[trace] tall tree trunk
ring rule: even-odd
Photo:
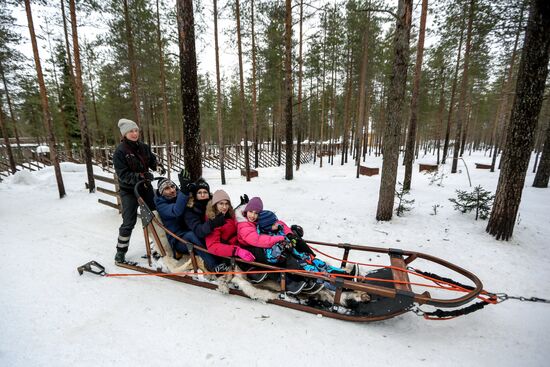
[[[92,99],[92,104],[94,112],[94,117],[95,125],[97,132],[96,143],[103,142],[104,145],[106,145],[106,135],[104,131],[102,131],[99,120],[95,91],[94,81],[92,77],[92,72],[91,74],[92,67],[91,54],[87,53],[88,62],[89,66],[87,69],[88,73],[88,77],[90,88],[90,92]],[[86,46],[85,49],[89,50]]]
[[[200,116],[198,92],[197,71],[195,42],[193,4],[191,0],[177,0],[177,15],[180,61],[181,96],[182,100],[183,123],[184,149],[184,164],[190,175],[192,180],[197,180],[202,174],[201,136],[200,129]]]
[[[285,164],[286,168],[285,175],[285,180],[293,180],[293,163],[292,159],[293,155],[293,132],[292,109],[292,65],[291,61],[292,53],[292,9],[291,0],[286,0],[285,34],[285,101],[286,143],[286,159]]]
[[[405,95],[407,77],[407,69],[409,58],[409,46],[412,12],[412,0],[399,0],[398,4],[396,28],[394,39],[394,53],[392,73],[390,79],[390,86],[387,105],[388,116],[383,141],[384,146],[383,156],[384,154],[376,218],[378,220],[387,221],[392,218],[394,202],[394,197],[398,165],[399,151],[400,132],[403,121],[403,102]]]
[[[299,170],[300,166],[301,153],[302,131],[303,131],[302,98],[303,60],[302,56],[303,32],[303,0],[300,0],[300,7],[299,30],[299,48],[298,61],[299,65],[298,76],[298,107],[297,130],[297,142],[296,165],[296,170]]]
[[[325,97],[326,59],[326,45],[327,41],[326,32],[326,28],[327,28],[325,24],[326,20],[326,11],[324,12],[322,21],[323,27],[323,48],[322,55],[323,53],[322,62],[322,81],[321,104],[320,132],[319,140],[320,138],[319,155],[319,165],[321,169],[323,166],[323,154],[324,156],[323,142],[324,136],[323,131],[325,115]]]
[[[244,145],[246,180],[250,182],[250,165],[249,158],[248,135],[248,125],[246,119],[246,111],[244,89],[244,77],[242,55],[241,36],[240,13],[240,1],[236,0],[236,10],[237,32],[238,53],[239,65],[239,78],[240,88],[239,92],[241,108],[241,118],[243,138]]]
[[[0,98],[0,130],[3,136],[5,147],[8,157],[10,168],[13,174],[15,174],[17,170],[9,138],[9,134],[4,122],[2,107],[2,102]]]
[[[351,47],[349,47],[349,37],[348,40],[348,49],[346,61],[346,88],[344,100],[344,121],[342,146],[341,159],[341,165],[347,162],[347,158],[349,142],[350,111],[351,96],[352,90],[352,79],[353,65],[351,51]]]
[[[412,167],[414,158],[417,124],[419,109],[420,83],[421,79],[425,35],[428,0],[422,0],[422,7],[419,33],[414,78],[411,102],[411,112],[408,129],[404,159],[405,167],[405,173],[403,185],[403,190],[410,190],[411,186],[412,172]]]
[[[258,141],[258,132],[257,109],[257,102],[256,79],[256,52],[254,20],[254,0],[251,0],[251,37],[252,59],[252,108],[253,130],[254,161],[254,167],[258,168],[259,164]]]
[[[451,173],[456,173],[461,144],[460,140],[462,132],[462,127],[465,117],[467,90],[468,92],[469,62],[471,45],[475,0],[470,0],[469,9],[468,24],[465,48],[463,70],[459,100],[456,129],[455,137],[454,141],[453,158]]]
[[[356,142],[355,146],[357,151],[356,156],[356,178],[359,178],[360,164],[361,155],[360,152],[362,144],[361,145],[361,140],[365,126],[365,115],[366,87],[367,89],[366,81],[368,61],[368,41],[370,26],[370,12],[369,12],[366,19],[367,25],[363,34],[363,50],[360,68],[359,89],[359,96],[357,100],[357,117]]]
[[[496,163],[497,156],[499,151],[499,136],[498,129],[500,124],[500,120],[502,115],[501,111],[503,110],[504,106],[503,100],[505,99],[504,94],[505,90],[504,83],[504,77],[501,86],[500,101],[497,106],[497,108],[493,122],[491,139],[493,144],[492,151],[492,161],[491,165],[490,172],[494,172]]]
[[[41,99],[42,111],[45,129],[47,133],[47,137],[51,161],[53,165],[58,188],[59,197],[62,198],[66,195],[56,148],[55,135],[54,135],[52,118],[50,112],[48,104],[48,98],[46,88],[42,71],[40,58],[36,38],[33,21],[30,0],[25,0],[25,6],[28,24],[33,51],[34,58]]]
[[[443,115],[445,103],[445,85],[444,68],[443,66],[440,73],[441,85],[440,94],[437,118],[438,123],[437,140],[437,165],[441,164],[440,163],[440,155],[441,139],[443,124]]]
[[[444,145],[442,159],[441,163],[444,164],[446,163],[446,159],[448,155],[448,151],[450,138],[450,133],[452,122],[452,116],[454,108],[455,101],[454,101],[458,79],[458,74],[461,58],[462,46],[464,33],[465,19],[465,15],[463,13],[461,30],[458,47],[457,53],[457,57],[453,79],[451,90],[451,95],[449,104],[449,108],[447,122]]]
[[[128,5],[128,0],[123,0],[126,35],[126,39],[128,51],[128,57],[130,69],[130,76],[131,92],[133,104],[134,113],[135,117],[135,121],[137,125],[141,127],[141,120],[140,103],[138,83],[137,76],[137,65],[134,50],[134,44],[133,39],[132,26],[129,14]]]
[[[75,89],[78,118],[80,122],[81,138],[84,151],[84,158],[86,163],[88,183],[88,188],[90,193],[95,192],[95,180],[93,175],[92,154],[90,144],[90,138],[88,132],[88,127],[86,111],[86,106],[84,100],[80,55],[77,28],[77,24],[75,4],[75,0],[69,0],[72,29],[73,44],[75,68]]]
[[[542,153],[538,167],[533,184],[533,187],[542,188],[547,188],[549,180],[550,174],[550,119],[547,127],[546,131]]]
[[[165,131],[165,136],[167,168],[167,175],[170,180],[170,176],[171,178],[172,163],[171,140],[171,136],[169,123],[168,118],[168,107],[166,89],[166,83],[164,59],[164,54],[162,40],[161,36],[160,21],[159,0],[156,0],[157,33],[157,44],[159,52],[160,81],[161,95],[162,101],[163,123],[163,127]]]
[[[217,119],[218,137],[219,153],[219,157],[221,180],[222,185],[226,184],[224,160],[225,152],[223,138],[222,113],[221,85],[220,76],[219,54],[218,37],[218,28],[217,21],[218,17],[217,4],[217,0],[213,0],[214,14],[214,26],[215,48],[216,76],[216,101]],[[254,86],[255,84],[255,80],[253,80]],[[256,147],[257,150],[257,144]]]
[[[65,11],[65,0],[61,0],[61,8],[64,34],[66,54],[67,54],[67,64],[68,66],[70,83],[72,87],[74,93],[76,93],[75,83],[75,78],[74,74],[72,56],[70,48],[70,44],[69,40],[68,31],[67,19]],[[69,158],[73,160],[73,152],[72,147],[69,136],[69,126],[65,116],[62,113],[62,122],[64,129],[64,139],[66,152]],[[61,103],[61,94],[58,87],[59,103],[59,107],[61,111],[64,111],[64,107]],[[76,94],[74,96],[76,104]]]
[[[5,76],[4,69],[2,64],[0,60],[0,71],[2,78],[4,89],[6,96],[6,102],[7,100],[8,107],[10,114],[10,118],[12,121],[13,128],[17,146],[20,150],[20,142],[18,129],[13,108],[8,90],[7,83]]]
[[[507,75],[499,112],[497,124],[503,132],[507,132],[507,125],[509,118],[510,110],[509,106],[510,102],[509,98],[512,93],[513,83],[513,72],[515,68],[515,62],[517,54],[519,39],[520,35],[524,29],[523,21],[524,9],[526,2],[522,1],[519,21],[516,30],[515,39]],[[496,157],[500,149],[501,152],[505,148],[506,142],[506,133],[499,134],[496,135],[494,152],[492,165],[491,166],[491,172],[494,172]],[[498,168],[502,162],[502,157]]]
[[[533,0],[531,4],[520,64],[518,71],[515,99],[513,103],[510,121],[507,133],[507,146],[502,158],[502,167],[497,188],[495,200],[486,230],[498,240],[508,240],[512,235],[521,199],[525,178],[530,156],[534,143],[534,134],[542,103],[545,84],[548,73],[548,67],[550,48],[550,3],[544,0]]]

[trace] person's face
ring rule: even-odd
[[[246,213],[247,219],[251,222],[255,222],[258,218],[258,213],[254,211],[247,211],[247,215]]]
[[[128,140],[136,142],[139,138],[139,129],[135,128],[136,129],[133,129],[127,133],[126,134],[125,136]]]
[[[174,185],[170,185],[163,190],[162,195],[167,198],[170,199],[176,197],[177,193],[176,186]]]
[[[204,200],[209,198],[209,192],[205,189],[199,189],[197,192],[196,196],[197,200]]]
[[[230,206],[230,203],[226,200],[222,200],[216,204],[217,211],[225,215],[228,211]]]

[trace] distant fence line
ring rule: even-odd
[[[24,143],[19,147],[14,144],[11,148],[15,159],[17,171],[26,170],[33,171],[51,165],[49,153],[36,153],[37,143]],[[253,147],[249,147],[249,156],[250,168],[274,167],[286,164],[286,155],[284,144],[274,145],[270,143],[258,144],[258,155],[257,159]],[[224,146],[224,169],[241,169],[245,167],[245,160],[244,147],[237,144]],[[99,166],[105,171],[114,173],[112,159],[116,146],[97,147],[92,147],[92,160],[94,164]],[[220,169],[220,150],[217,145],[209,144],[202,144],[202,161],[203,167]],[[75,148],[67,151],[62,144],[57,146],[57,151],[60,162],[84,163],[82,150]],[[183,149],[180,145],[173,144],[170,155],[172,170],[180,170],[184,168]],[[317,152],[318,147],[314,144],[306,144],[301,145],[300,160],[301,164],[312,162],[316,153],[326,155],[326,149],[321,153]],[[11,174],[7,151],[5,145],[0,145],[0,181]],[[157,156],[159,161],[165,168],[168,164],[168,151],[166,145],[155,145],[151,148]],[[292,162],[296,162],[296,144],[293,149]],[[339,146],[335,144],[335,155],[339,150]]]

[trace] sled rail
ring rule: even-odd
[[[480,279],[472,273],[452,263],[437,257],[423,253],[398,249],[392,249],[368,246],[345,244],[337,244],[325,242],[305,240],[309,244],[313,244],[337,248],[342,248],[357,251],[380,253],[390,255],[390,262],[393,254],[393,261],[391,265],[392,272],[395,280],[399,280],[395,284],[396,288],[405,291],[410,290],[399,286],[406,283],[410,289],[408,277],[402,274],[407,274],[407,266],[417,259],[422,259],[442,266],[462,275],[471,281],[474,285],[473,289],[468,291],[465,295],[452,299],[447,299],[433,298],[428,294],[424,293],[422,294],[414,293],[414,301],[420,304],[425,304],[440,307],[457,307],[467,303],[479,295],[483,289],[483,285]],[[385,293],[377,293],[381,290],[372,288],[371,291],[384,296],[393,297]],[[394,298],[396,293],[393,289],[393,296]],[[395,257],[397,253],[400,257]],[[396,272],[401,274],[396,276]]]

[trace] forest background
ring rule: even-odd
[[[143,140],[155,147],[166,143],[169,158],[172,142],[182,148],[186,167],[195,179],[201,175],[201,149],[219,144],[222,184],[224,180],[223,159],[225,146],[252,140],[257,167],[258,145],[267,142],[280,156],[285,142],[287,180],[292,180],[293,143],[297,144],[296,157],[300,157],[300,145],[314,143],[314,157],[328,155],[334,165],[334,150],[340,150],[342,165],[353,155],[359,168],[360,155],[384,153],[377,220],[391,220],[399,154],[404,151],[405,176],[402,189],[410,190],[412,163],[421,149],[437,155],[436,164],[444,164],[452,149],[452,173],[456,173],[458,160],[467,150],[484,150],[492,156],[491,171],[495,171],[497,155],[506,152],[494,207],[487,230],[499,239],[511,236],[531,151],[540,152],[548,133],[549,99],[543,97],[547,89],[549,6],[542,1],[511,0],[494,3],[483,0],[461,0],[436,2],[399,0],[396,9],[386,2],[346,0],[326,2],[282,1],[206,1],[176,0],[176,4],[158,1],[43,1],[23,3],[33,51],[34,71],[29,58],[19,51],[23,44],[22,27],[11,14],[21,12],[21,1],[2,0],[0,19],[0,68],[3,86],[0,119],[12,171],[16,172],[8,135],[20,146],[20,136],[37,143],[48,140],[61,198],[65,194],[56,152],[59,148],[70,161],[76,152],[86,161],[90,193],[95,187],[92,171],[92,150],[100,146],[114,146],[120,138],[115,122],[120,116],[134,118],[143,131]],[[222,51],[223,81],[213,77],[210,71],[212,48],[218,61],[217,46],[212,45],[212,26],[219,18],[223,20],[220,32],[214,31],[214,43],[224,34],[222,50],[237,50],[238,66]],[[542,156],[534,187],[548,187],[550,152]],[[250,180],[248,142],[244,147],[247,180]],[[195,57],[205,66],[197,76]],[[42,62],[37,38],[45,50]],[[195,52],[196,40],[201,40],[200,48]],[[40,20],[34,28],[33,16]]]
[[[379,140],[385,119],[384,100],[392,64],[392,43],[395,2],[361,1],[308,1],[303,4],[303,115],[301,127],[304,139],[315,141],[321,140],[321,120],[326,121],[322,139],[344,136],[345,113],[351,115],[350,121],[356,121],[357,107],[358,89],[364,32],[368,28],[367,105],[373,144]],[[115,144],[118,140],[116,121],[121,117],[133,117],[124,11],[121,1],[79,1],[77,7],[81,41],[82,70],[89,125],[94,143]],[[467,141],[492,143],[495,122],[510,68],[510,60],[521,48],[521,43],[514,48],[517,33],[525,27],[526,7],[521,1],[490,2],[477,0],[475,4],[468,83],[467,108]],[[251,18],[251,1],[241,1],[241,14],[246,106],[252,106],[252,82],[257,86],[258,141],[276,140],[283,136],[284,42],[285,5],[283,1],[255,1],[255,16]],[[419,134],[424,140],[439,137],[448,117],[452,121],[449,104],[457,102],[457,87],[461,77],[459,49],[464,47],[468,1],[439,1],[429,5],[426,46],[419,100]],[[4,81],[1,99],[11,96],[12,112],[21,136],[32,136],[39,140],[44,134],[38,89],[23,6],[2,0],[0,60]],[[68,65],[67,50],[59,2],[47,1],[36,7],[35,15],[50,102],[58,108],[52,108],[56,136],[66,144],[81,144],[80,131]],[[142,103],[145,142],[162,143],[165,132],[162,124],[156,1],[129,1],[129,16],[132,23],[140,99]],[[236,38],[235,1],[219,1],[222,109],[225,143],[236,143],[242,140]],[[212,2],[203,0],[194,3],[198,61],[201,135],[203,142],[217,142]],[[181,140],[181,105],[175,6],[174,2],[158,1],[158,8],[166,74],[166,88],[170,127],[174,142]],[[293,72],[298,70],[298,37],[299,5],[297,1],[294,7]],[[415,53],[421,2],[414,2],[410,55]],[[255,28],[256,81],[252,81],[252,57],[251,34],[252,20]],[[550,112],[549,104],[545,103],[540,120],[545,121]],[[347,129],[353,138],[358,127],[350,125]],[[7,124],[10,136],[14,136],[14,124]],[[410,96],[413,80],[409,78],[407,90]],[[251,108],[246,108],[248,120],[252,120]],[[516,58],[512,73],[519,66]],[[385,11],[366,12],[367,8]],[[405,115],[409,107],[405,102]]]

